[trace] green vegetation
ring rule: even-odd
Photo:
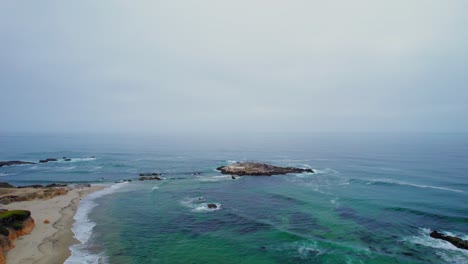
[[[0,212],[0,221],[9,220],[24,220],[30,217],[31,213],[30,211],[24,210],[10,210],[12,211],[8,211]]]
[[[20,222],[15,222],[11,225],[13,229],[17,230],[21,230],[23,228],[23,224]]]
[[[0,235],[8,236],[9,234],[9,230],[3,226],[1,224],[0,227]]]

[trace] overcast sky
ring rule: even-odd
[[[199,133],[237,131],[291,133],[326,132],[468,132],[468,0],[410,0],[299,1],[249,0],[125,1],[111,0],[43,1],[0,1],[0,132],[164,132]]]

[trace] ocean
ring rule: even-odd
[[[72,247],[72,255],[65,263],[117,263],[185,263],[406,263],[468,263],[468,251],[459,249],[447,242],[431,238],[428,233],[434,229],[468,239],[468,134],[338,134],[276,135],[251,136],[240,139],[232,135],[201,139],[197,138],[142,135],[48,135],[42,134],[0,135],[0,160],[38,161],[39,159],[68,157],[72,160],[0,168],[0,181],[18,185],[53,183],[88,183],[106,185],[106,189],[93,193],[81,201],[73,230],[81,243]],[[316,173],[282,175],[267,177],[243,177],[234,180],[216,171],[217,167],[239,161],[257,161],[282,166],[292,166],[314,169]],[[147,172],[163,173],[164,181],[137,181],[138,174]],[[218,208],[207,209],[207,203],[216,203]],[[124,179],[134,179],[129,183],[114,183]]]

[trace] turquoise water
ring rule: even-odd
[[[53,182],[88,182],[111,185],[110,189],[85,199],[77,216],[79,221],[75,229],[78,238],[85,243],[74,249],[74,257],[68,263],[468,263],[468,251],[457,249],[448,243],[430,238],[429,230],[436,229],[468,239],[468,136],[462,135],[356,135],[319,135],[290,138],[252,138],[242,141],[216,139],[201,141],[185,139],[160,139],[156,137],[104,136],[7,136],[0,136],[0,160],[36,160],[51,157],[70,157],[73,161],[0,168],[0,180],[20,185]],[[314,174],[295,174],[267,177],[245,177],[233,180],[215,171],[218,166],[245,160],[261,161],[284,166],[310,167],[318,172]],[[139,172],[162,172],[166,179],[162,181],[147,181],[113,185],[114,181],[136,177]],[[205,203],[219,204],[218,210],[208,210]],[[201,172],[200,177],[192,176],[192,172]],[[92,231],[92,235],[87,237],[87,231]]]

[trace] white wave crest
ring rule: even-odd
[[[324,169],[313,169],[315,175],[316,174],[333,174],[338,172],[330,168],[326,168]]]
[[[385,183],[398,185],[402,185],[409,186],[419,188],[425,188],[441,190],[446,191],[457,192],[461,193],[463,192],[462,190],[445,187],[439,186],[435,186],[419,184],[410,183],[408,182],[395,180],[387,179],[377,179],[375,180],[369,180],[371,181],[366,184]]]
[[[65,264],[102,264],[107,263],[107,258],[103,253],[95,254],[88,251],[88,246],[87,244],[92,235],[93,230],[96,224],[89,219],[89,215],[94,208],[98,205],[94,200],[98,198],[115,192],[124,186],[128,182],[116,184],[102,190],[90,194],[81,200],[77,211],[74,217],[75,221],[72,230],[75,236],[80,242],[80,243],[70,247],[72,254],[65,262]]]
[[[87,157],[85,158],[71,158],[71,160],[69,161],[66,162],[78,162],[93,161],[97,159],[94,157]]]
[[[198,180],[201,181],[214,182],[218,181],[231,180],[232,178],[232,176],[228,175],[217,175],[219,176],[205,177],[198,177]]]

